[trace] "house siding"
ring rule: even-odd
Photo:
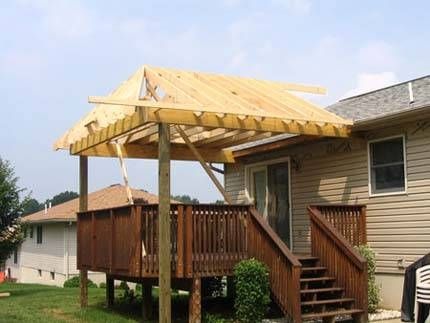
[[[6,263],[6,272],[10,271],[11,277],[22,283],[36,283],[48,285],[63,286],[65,280],[80,273],[77,267],[77,237],[76,222],[69,223],[43,223],[43,239],[42,244],[37,244],[36,231],[36,224],[30,224],[33,228],[34,233],[33,238],[27,237],[20,247],[18,253],[18,263],[14,265],[13,258],[13,253]],[[88,277],[97,284],[105,281],[105,274],[93,272],[89,272]],[[52,280],[51,272],[55,274]]]
[[[430,127],[425,128],[416,123],[410,123],[405,125],[365,133],[365,139],[333,139],[295,147],[275,152],[262,154],[249,157],[240,164],[226,165],[225,180],[226,189],[237,203],[247,202],[245,191],[245,164],[287,156],[292,157],[291,182],[293,229],[293,241],[294,253],[309,252],[310,242],[309,220],[306,210],[306,205],[313,204],[342,203],[347,204],[367,204],[367,229],[369,245],[377,252],[377,272],[387,274],[403,274],[404,267],[430,251],[430,178]],[[408,189],[407,194],[399,195],[369,197],[368,180],[368,163],[367,140],[402,134],[406,136],[407,185]]]

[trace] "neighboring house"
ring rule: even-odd
[[[283,135],[273,139],[238,147],[234,154],[240,162],[225,165],[225,188],[237,203],[255,202],[257,208],[268,220],[271,225],[295,253],[310,253],[310,226],[306,206],[313,204],[367,204],[367,243],[377,252],[377,281],[382,287],[382,306],[400,309],[404,269],[412,262],[430,251],[430,75],[403,83],[342,100],[326,109],[342,117],[354,119],[353,136],[348,139],[336,139]]]
[[[49,208],[24,217],[23,221],[27,224],[26,239],[6,263],[6,273],[19,282],[28,283],[37,283],[61,286],[70,277],[79,274],[76,263],[76,215],[79,205],[79,198]],[[117,184],[88,194],[88,206],[89,210],[118,207],[128,204],[126,190],[124,186]],[[147,204],[158,203],[158,197],[143,190],[131,189],[133,200]],[[105,281],[105,274],[89,272],[89,278],[97,283]]]

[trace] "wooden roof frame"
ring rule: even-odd
[[[130,158],[157,158],[158,124],[163,123],[171,125],[171,159],[196,160],[196,156],[191,152],[183,135],[177,132],[176,124],[182,126],[189,140],[207,162],[234,162],[234,157],[230,148],[244,143],[266,138],[282,133],[317,136],[346,137],[350,135],[352,121],[345,120],[289,92],[296,91],[319,94],[324,94],[326,90],[320,87],[258,80],[145,66],[137,71],[133,76],[107,97],[89,97],[88,102],[96,104],[96,108],[86,117],[66,134],[53,146],[57,149],[70,149],[71,155],[117,157],[116,149],[110,145],[119,143],[124,156]]]

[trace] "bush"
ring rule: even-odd
[[[216,314],[205,314],[203,318],[203,323],[225,323],[228,321],[220,316],[221,315]]]
[[[101,288],[105,289],[106,287],[106,283],[102,282],[99,284],[99,288]]]
[[[234,308],[235,306],[236,317],[239,322],[256,323],[261,322],[268,309],[268,305],[270,302],[269,276],[267,268],[264,264],[254,259],[251,259],[242,261],[235,266],[234,271],[235,290],[236,294]]]
[[[76,288],[80,286],[80,277],[78,276],[73,276],[73,277],[65,281],[63,285],[64,288]],[[89,279],[88,278],[87,285],[90,288],[97,288],[97,285]]]
[[[118,289],[128,290],[130,289],[126,281],[121,281],[120,286],[119,284]]]
[[[375,278],[376,264],[376,257],[375,253],[369,246],[365,245],[360,245],[357,249],[362,256],[367,260],[368,280],[368,313],[374,313],[379,305],[380,299],[380,290],[379,286],[377,286]]]

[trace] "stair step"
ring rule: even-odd
[[[324,271],[328,268],[325,267],[317,266],[315,267],[302,267],[301,271],[306,273],[310,272],[319,272]]]
[[[351,303],[355,301],[355,299],[353,298],[340,298],[338,299],[328,299],[324,300],[306,301],[301,303],[302,306],[325,305],[334,304],[338,304]]]
[[[342,309],[340,310],[333,311],[319,312],[314,312],[310,313],[302,314],[302,319],[305,320],[320,318],[327,317],[334,317],[342,315],[351,315],[356,314],[363,313],[363,310],[357,309]]]
[[[297,259],[300,261],[315,260],[320,260],[318,259],[320,258],[309,255],[296,255]]]
[[[332,287],[328,288],[322,288],[308,289],[304,289],[300,291],[302,295],[303,294],[307,294],[314,293],[312,294],[318,293],[335,292],[339,292],[344,290],[344,288],[338,287]]]
[[[321,277],[317,277],[301,278],[300,281],[302,283],[316,282],[327,281],[335,281],[336,279],[335,277],[323,276]]]

